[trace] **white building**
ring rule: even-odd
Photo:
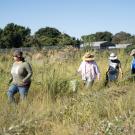
[[[115,44],[112,43],[107,41],[96,41],[98,42],[85,43],[80,46],[80,48],[89,47],[91,47],[93,49],[106,49],[110,47],[111,46],[115,47]]]
[[[116,44],[116,46],[114,47],[109,47],[109,49],[124,49],[128,47],[128,46],[132,44]]]

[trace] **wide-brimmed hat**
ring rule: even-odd
[[[95,60],[94,56],[95,55],[89,52],[86,52],[82,58],[84,61],[94,61]]]
[[[111,53],[109,59],[112,60],[116,60],[117,58],[117,57],[115,53]]]
[[[135,55],[135,49],[133,49],[130,54],[130,56],[131,56]]]
[[[15,51],[14,51],[13,55],[14,57],[23,58],[23,52],[18,50],[17,50]]]

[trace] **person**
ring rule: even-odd
[[[23,56],[23,52],[21,51],[16,50],[13,54],[13,57],[14,61],[13,65],[11,69],[11,74],[12,76],[9,83],[11,83],[10,87],[9,88],[7,93],[8,97],[8,101],[11,102],[15,102],[15,100],[14,96],[18,91],[20,95],[20,99],[23,100],[25,99],[28,93],[29,88],[31,83],[32,69],[29,63],[25,61],[24,57]]]
[[[133,75],[133,79],[135,79],[135,49],[133,49],[130,54],[130,56],[133,56],[133,58],[131,62],[131,75]]]
[[[97,77],[99,81],[100,77],[100,72],[98,66],[95,61],[94,56],[94,55],[89,52],[86,52],[82,58],[83,60],[80,65],[78,71],[80,74],[81,72],[82,79],[84,82],[84,86],[85,84],[86,88],[91,88],[93,85],[94,81],[96,78]]]
[[[109,67],[107,72],[106,73],[106,81],[107,79],[106,85],[108,82],[109,81],[116,81],[118,78],[120,72],[121,78],[123,74],[122,72],[121,63],[119,59],[117,57],[115,53],[111,53],[109,59]]]

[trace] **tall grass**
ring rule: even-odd
[[[135,115],[135,100],[134,83],[131,82],[123,78],[119,78],[119,83],[115,84],[111,84],[110,87],[104,87],[105,76],[108,66],[108,60],[109,52],[106,51],[101,53],[95,52],[96,60],[97,63],[101,72],[101,80],[99,81],[95,80],[95,84],[91,90],[85,90],[82,83],[79,75],[76,75],[76,71],[79,66],[82,57],[84,53],[83,51],[78,51],[70,57],[63,62],[59,61],[51,62],[48,56],[41,60],[32,60],[31,62],[33,69],[33,73],[32,84],[30,88],[27,100],[23,102],[18,101],[18,104],[8,104],[6,92],[8,88],[8,80],[10,76],[10,70],[12,62],[10,55],[0,56],[0,70],[1,74],[0,83],[0,103],[1,101],[0,110],[0,134],[9,134],[13,135],[17,134],[40,135],[76,135],[80,134],[85,135],[118,134],[134,134],[134,127],[135,123],[134,119]],[[126,55],[123,51],[119,51],[118,56],[122,63],[123,70],[125,76],[129,72],[130,62],[131,58]],[[78,85],[77,90],[73,92],[71,85],[71,80],[78,80]],[[15,97],[18,98],[19,94]]]

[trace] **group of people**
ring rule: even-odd
[[[25,60],[23,56],[23,52],[18,50],[13,53],[13,57],[14,61],[13,65],[11,69],[11,74],[12,76],[9,82],[10,84],[10,86],[7,93],[9,102],[15,102],[14,95],[18,92],[19,92],[21,100],[24,100],[27,96],[31,84],[31,80],[32,74],[33,74],[31,65],[27,62]],[[95,79],[98,78],[96,79],[100,80],[100,72],[97,63],[96,63],[94,55],[89,52],[86,52],[82,58],[83,61],[81,63],[79,67],[78,72],[80,73],[85,86],[88,88],[92,87],[93,84]],[[109,64],[108,69],[106,73],[106,77],[107,83],[110,81],[114,81],[118,79],[119,73],[121,76],[123,75],[121,67],[121,63],[120,61],[115,54],[116,53],[111,53],[109,59]],[[134,75],[135,73],[135,49],[133,49],[130,55],[133,56],[133,59],[131,63],[131,74]]]
[[[83,61],[81,63],[79,67],[78,71],[81,75],[83,81],[86,88],[91,88],[93,84],[95,79],[98,78],[96,79],[100,80],[100,73],[97,63],[95,62],[94,55],[92,53],[88,52],[86,52],[82,58]],[[119,75],[122,77],[123,77],[123,71],[122,73],[121,63],[119,59],[118,58],[115,53],[111,53],[109,57],[108,69],[106,73],[106,77],[105,86],[110,82],[114,82],[118,79]],[[135,49],[132,50],[130,55],[133,56],[133,59],[131,63],[131,74],[135,79],[134,74],[135,76]]]

